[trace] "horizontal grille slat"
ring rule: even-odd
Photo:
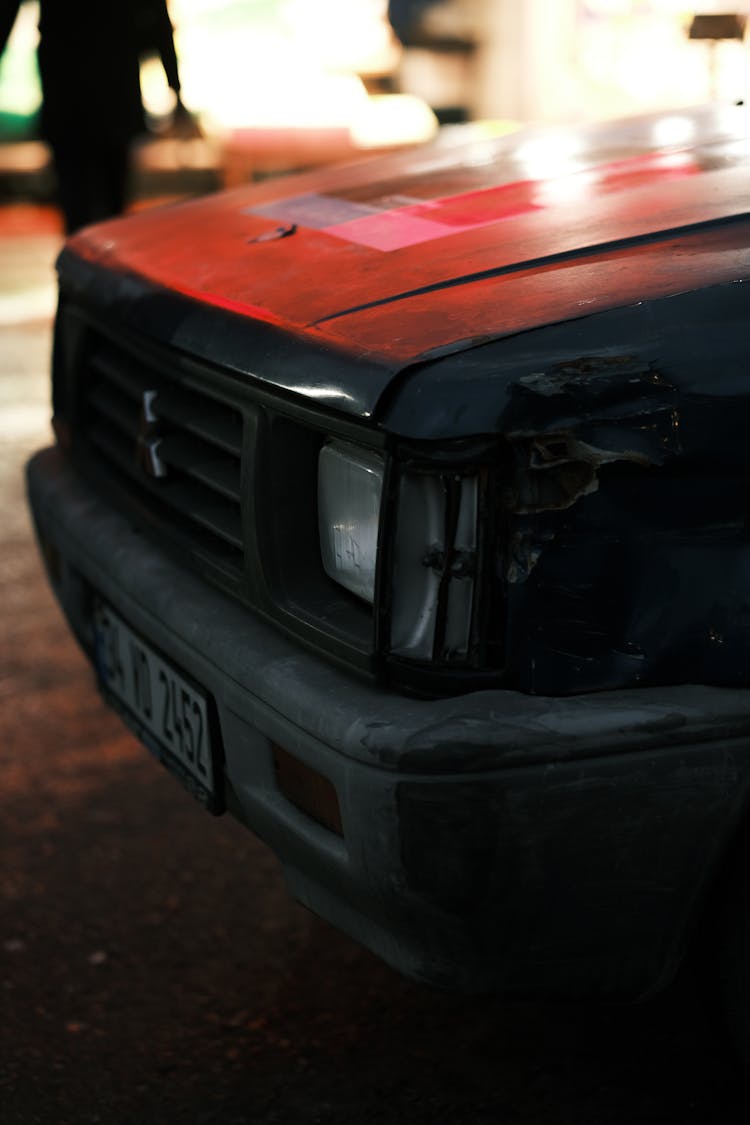
[[[180,436],[166,436],[159,445],[159,455],[168,465],[178,469],[216,491],[228,499],[240,502],[239,474],[237,462],[225,454],[217,453],[209,453],[190,437]]]
[[[146,372],[139,367],[130,357],[122,354],[112,355],[100,349],[93,350],[89,358],[89,365],[90,369],[109,380],[134,399],[139,400],[143,390],[148,389],[149,381]]]
[[[188,520],[196,523],[238,550],[242,549],[243,541],[239,511],[229,503],[222,504],[218,498],[209,494],[202,495],[193,485],[183,479],[175,478],[162,481],[147,481],[145,488],[160,504],[173,509]],[[133,478],[138,474],[139,468],[127,444],[115,430],[108,432],[102,427],[87,432],[88,440],[99,449],[125,473]]]
[[[197,437],[202,439],[235,456],[240,457],[242,444],[242,431],[241,420],[228,408],[224,410],[218,409],[216,404],[201,403],[198,410],[197,396],[192,396],[184,390],[180,390],[179,394],[168,391],[159,394],[155,404],[159,414],[165,421],[181,428]]]
[[[164,534],[172,527],[182,546],[192,541],[197,551],[226,568],[229,563],[239,579],[245,554],[241,500],[243,417],[240,409],[223,401],[210,385],[202,386],[180,374],[179,368],[145,359],[94,332],[80,381],[81,432],[91,462],[106,466],[141,506],[149,510]]]
[[[90,367],[104,380],[109,381],[125,395],[133,399],[139,409],[144,392],[156,389],[155,407],[163,419],[239,457],[242,444],[242,419],[234,409],[204,396],[185,386],[180,386],[178,391],[171,389],[162,376],[158,388],[146,369],[137,368],[129,358],[113,357],[99,349],[91,355]]]
[[[121,393],[118,389],[103,384],[93,387],[89,394],[89,405],[117,427],[123,433],[132,435],[137,433],[140,414],[140,410],[137,404]]]

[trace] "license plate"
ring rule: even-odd
[[[102,602],[96,602],[94,609],[94,630],[97,670],[103,691],[144,744],[175,772],[197,798],[211,811],[221,811],[212,743],[208,696],[131,629],[116,612]]]

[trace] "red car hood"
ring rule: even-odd
[[[750,117],[746,109],[731,107],[561,131],[525,131],[494,141],[470,139],[453,147],[446,144],[340,169],[257,185],[89,228],[70,241],[69,250],[86,260],[142,277],[169,290],[393,366],[545,324],[647,299],[748,276]]]

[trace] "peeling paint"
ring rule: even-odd
[[[536,433],[516,428],[507,435],[512,457],[512,476],[502,498],[509,512],[516,516],[565,511],[600,488],[599,473],[602,466],[622,462],[642,466],[659,465],[679,451],[679,420],[671,398],[673,389],[648,365],[630,356],[587,356],[520,377],[513,392],[523,401],[528,416],[541,399],[544,407],[542,423],[553,428],[556,421],[569,421],[577,410],[579,416],[565,429],[545,428]],[[527,527],[512,531],[506,576],[510,584],[525,581],[556,534],[552,530]]]
[[[506,574],[507,581],[512,584],[520,583],[526,580],[536,565],[548,545],[554,538],[554,531],[541,532],[537,529],[527,528],[515,530],[511,535],[508,552],[508,562]]]

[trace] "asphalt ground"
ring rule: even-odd
[[[22,465],[31,451],[50,441],[47,383],[54,290],[51,267],[60,239],[51,212],[12,209],[0,212],[0,570],[3,597],[0,640],[0,1122],[4,1125],[119,1125],[323,1123],[531,1123],[543,1125],[680,1121],[681,1125],[747,1123],[747,1087],[729,1061],[725,1045],[689,977],[651,1004],[635,1006],[512,1004],[444,995],[409,983],[290,899],[278,864],[265,846],[228,818],[212,819],[199,808],[100,703],[85,661],[70,638],[45,582],[32,538],[23,494]]]

